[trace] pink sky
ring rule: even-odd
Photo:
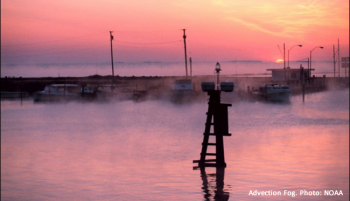
[[[343,0],[266,0],[262,1],[258,0],[235,1],[229,0],[193,0],[189,1],[181,0],[134,0],[130,1],[112,0],[89,1],[77,0],[34,0],[30,1],[8,0],[1,0],[1,63],[22,63],[75,62],[79,63],[110,62],[109,31],[113,31],[115,39],[113,43],[115,61],[180,61],[184,60],[182,29],[186,28],[188,56],[198,60],[259,60],[274,61],[282,57],[277,45],[281,47],[286,43],[286,54],[291,47],[298,44],[302,44],[303,48],[295,47],[290,52],[290,60],[297,60],[309,57],[311,51],[314,47],[321,46],[326,48],[313,51],[312,58],[318,60],[332,60],[333,45],[336,45],[339,37],[341,56],[349,56],[349,0]],[[174,43],[155,44],[170,41]],[[137,44],[125,43],[132,42]]]

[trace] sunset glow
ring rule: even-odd
[[[345,0],[324,1],[314,0],[259,1],[255,0],[247,1],[211,0],[200,1],[196,0],[188,2],[180,1],[161,1],[151,0],[117,1],[103,0],[98,2],[77,0],[73,1],[66,0],[54,1],[37,0],[31,1],[16,1],[4,0],[1,4],[1,64],[18,63],[45,63],[52,62],[91,63],[110,62],[109,31],[113,31],[115,60],[120,61],[183,61],[183,33],[182,29],[186,28],[188,54],[196,60],[252,60],[273,61],[281,55],[277,45],[286,44],[286,51],[295,44],[303,44],[302,48],[293,50],[290,57],[292,61],[308,57],[310,50],[316,46],[322,45],[326,48],[314,55],[314,59],[323,60],[332,60],[332,48],[339,38],[341,53],[345,55],[349,53],[349,1]]]
[[[277,58],[276,63],[281,63],[285,61],[282,59],[278,59]]]

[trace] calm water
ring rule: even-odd
[[[304,104],[300,96],[293,96],[290,104],[276,104],[257,102],[235,102],[229,110],[229,120],[231,136],[224,139],[227,168],[223,170],[208,168],[203,171],[193,169],[192,160],[199,160],[207,107],[207,103],[198,103],[183,105],[176,105],[169,102],[149,101],[138,103],[127,101],[108,103],[81,103],[77,102],[54,104],[34,104],[32,100],[20,101],[1,101],[1,200],[213,200],[217,198],[233,200],[349,200],[349,89],[311,94],[307,95]],[[299,196],[294,197],[282,196],[248,196],[250,191],[295,191],[298,195],[300,190],[312,191],[341,190],[344,196]]]

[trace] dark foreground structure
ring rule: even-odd
[[[233,106],[230,104],[224,104],[220,102],[220,93],[219,89],[214,91],[208,91],[209,99],[207,117],[206,121],[201,153],[200,160],[194,160],[193,162],[198,164],[199,168],[208,167],[226,167],[224,152],[224,147],[223,136],[232,136],[228,131],[228,107]],[[215,146],[216,153],[207,153],[208,146]],[[215,143],[209,143],[209,137],[214,135],[215,139]],[[206,159],[206,156],[215,156],[215,159]],[[211,129],[211,126],[213,126],[214,133],[210,133]]]

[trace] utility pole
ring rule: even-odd
[[[340,54],[339,41],[339,37],[338,39],[338,77],[340,77]]]
[[[185,30],[187,29],[183,29],[183,33],[184,33],[183,37],[184,41],[184,45],[185,59],[185,63],[186,77],[188,77],[187,62],[187,57],[186,42],[186,37]]]
[[[333,55],[334,69],[334,77],[336,77],[336,57],[335,59],[336,54],[335,49],[335,45],[333,45]]]
[[[311,73],[310,62],[310,58],[307,58],[308,66],[308,81],[310,81]]]
[[[284,67],[284,73],[285,81],[287,81],[286,74],[286,67],[285,54],[285,42],[283,45],[284,52],[283,53]]]
[[[284,63],[284,68],[286,68],[285,54],[285,42],[283,45],[284,50],[283,55],[284,59],[283,57]]]
[[[111,56],[112,70],[112,83],[111,90],[113,93],[114,87],[114,68],[113,53],[113,49],[112,44],[113,38],[112,31],[110,31],[110,37],[111,51]]]
[[[192,77],[192,58],[191,57],[189,58],[190,64],[190,77]]]

